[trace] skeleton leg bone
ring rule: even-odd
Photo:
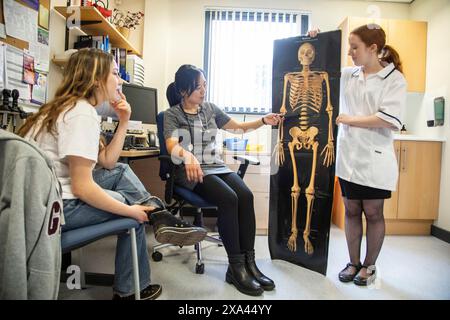
[[[296,245],[298,233],[297,224],[296,225],[297,216],[298,200],[300,193],[300,188],[298,183],[298,179],[297,168],[294,153],[294,149],[297,144],[295,142],[298,140],[294,137],[293,142],[289,142],[288,145],[292,162],[294,176],[293,180],[293,185],[291,189],[291,205],[292,211],[291,234],[288,241],[287,245],[289,250],[293,252],[297,251]]]
[[[319,142],[315,141],[312,146],[313,152],[313,158],[310,182],[306,189],[307,211],[307,216],[304,233],[303,232],[303,237],[305,245],[305,251],[308,255],[312,255],[314,251],[313,246],[309,238],[310,232],[311,219],[313,207],[315,196],[315,177],[317,157],[317,153]]]

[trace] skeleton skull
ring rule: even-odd
[[[305,44],[301,45],[298,51],[298,58],[301,64],[304,65],[311,65],[314,60],[315,56],[315,51],[314,46],[313,46],[309,43],[303,43]]]

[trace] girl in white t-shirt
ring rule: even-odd
[[[337,141],[336,174],[339,178],[345,209],[345,231],[350,258],[350,262],[339,274],[339,279],[343,282],[352,282],[364,286],[374,281],[376,274],[375,264],[381,249],[385,234],[385,224],[383,212],[384,200],[391,197],[391,191],[395,191],[398,177],[397,163],[393,145],[392,131],[402,129],[401,117],[406,103],[406,81],[402,73],[402,67],[398,53],[390,46],[386,45],[386,34],[378,24],[362,25],[351,32],[348,40],[350,46],[348,54],[352,57],[355,67],[344,68],[341,75],[340,96],[340,113],[335,122],[339,125]],[[364,263],[360,263],[360,254],[363,231],[362,222],[362,212],[364,212],[367,223],[366,237],[367,241],[367,249]],[[317,29],[308,33],[314,37]]]
[[[123,216],[135,219],[141,223],[136,232],[140,277],[141,299],[155,299],[161,292],[161,285],[150,284],[150,270],[145,235],[144,222],[151,220],[156,224],[154,216],[161,217],[159,208],[165,206],[155,197],[151,197],[142,184],[127,165],[117,163],[122,150],[131,110],[125,96],[117,90],[121,82],[113,56],[96,49],[82,49],[72,55],[68,61],[62,83],[56,92],[55,98],[42,106],[18,131],[21,136],[35,140],[41,149],[45,151],[53,161],[57,175],[63,190],[65,224],[62,228],[63,232],[69,230],[100,223]],[[117,240],[115,269],[114,298],[134,298],[133,274],[130,254],[131,242],[129,235],[120,235]],[[107,146],[100,141],[100,125],[95,107],[109,101],[120,121],[113,139]],[[93,170],[96,164],[103,169]],[[159,212],[150,215],[151,210]],[[170,219],[172,215],[168,213]]]

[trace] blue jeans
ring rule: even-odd
[[[93,171],[93,175],[94,181],[116,200],[129,204],[146,204],[159,207],[164,205],[159,199],[150,195],[137,177],[127,164],[117,163],[115,167],[110,170],[101,168]],[[93,207],[78,199],[72,199],[68,200],[64,200],[64,207],[65,225],[62,226],[62,232],[87,226],[102,223],[111,220],[121,218],[122,216],[110,213]],[[134,293],[132,261],[131,252],[131,241],[130,234],[126,233],[118,236],[115,260],[115,267],[114,292],[122,296],[130,295]],[[147,287],[150,283],[150,270],[145,233],[145,225],[141,224],[136,230],[136,237],[139,269],[140,287],[141,290]]]

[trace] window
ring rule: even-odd
[[[208,84],[208,99],[227,112],[266,113],[271,110],[273,40],[306,34],[309,27],[309,13],[295,12],[279,12],[255,10],[235,10],[207,9],[205,13],[205,40],[204,69]]]

